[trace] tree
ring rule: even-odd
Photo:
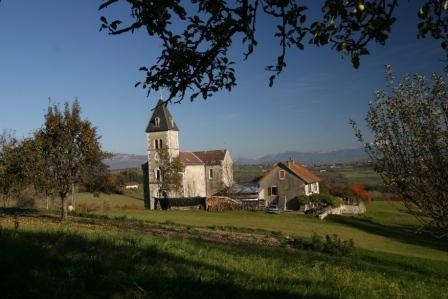
[[[177,192],[183,187],[182,174],[184,171],[184,167],[180,160],[179,156],[177,157],[170,157],[168,149],[165,145],[158,149],[157,150],[157,154],[159,158],[158,171],[156,175],[156,180],[158,184],[158,189],[164,198],[167,198],[170,192]]]
[[[377,91],[366,118],[367,124],[373,136],[373,142],[369,143],[365,141],[356,123],[352,122],[358,139],[363,142],[367,151],[374,163],[375,169],[381,176],[385,184],[401,195],[405,205],[415,216],[434,231],[448,237],[448,89],[446,83],[441,75],[433,74],[431,85],[423,75],[410,76],[406,75],[401,82],[394,84],[391,68],[387,66],[386,75],[389,91]]]
[[[81,107],[76,99],[71,107],[66,102],[63,110],[57,105],[49,106],[47,114],[45,116],[45,124],[36,134],[36,140],[38,140],[43,162],[42,174],[48,177],[50,184],[45,184],[45,188],[47,188],[58,195],[61,200],[61,208],[62,220],[67,219],[67,205],[66,200],[67,196],[75,184],[83,181],[93,172],[101,168],[102,160],[105,156],[100,147],[99,139],[96,130],[88,120],[81,120]]]
[[[236,85],[234,63],[229,57],[228,53],[234,41],[240,38],[245,49],[243,55],[246,60],[257,47],[256,30],[256,22],[262,12],[268,18],[277,30],[274,36],[279,41],[279,53],[275,62],[265,68],[272,73],[268,81],[271,87],[274,80],[286,67],[286,53],[290,48],[302,50],[307,43],[316,46],[330,45],[343,56],[349,56],[354,67],[359,67],[361,57],[369,54],[369,47],[374,43],[385,44],[394,23],[398,0],[324,0],[321,9],[321,19],[310,21],[308,7],[297,0],[240,0],[236,1],[210,0],[173,1],[159,0],[150,1],[142,0],[121,0],[130,4],[132,21],[127,25],[118,19],[110,21],[104,16],[101,17],[101,27],[114,36],[144,28],[150,37],[157,37],[162,41],[161,52],[155,64],[149,67],[144,66],[139,69],[145,73],[146,79],[136,84],[148,89],[148,93],[164,88],[168,89],[170,93],[167,102],[178,97],[177,103],[182,101],[188,91],[191,91],[191,101],[200,95],[205,99],[219,90],[225,89],[230,90]],[[441,45],[448,55],[448,0],[426,0],[417,14],[419,18],[417,38],[424,38],[429,35],[436,39],[442,40]],[[104,0],[98,9],[104,10],[120,0]]]
[[[33,139],[31,138],[20,140],[14,137],[12,133],[4,132],[0,137],[0,193],[3,198],[3,202],[4,206],[8,206],[12,199],[16,199],[19,203],[22,199],[23,191],[31,185],[33,179],[34,163],[36,163]]]

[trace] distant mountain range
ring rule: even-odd
[[[108,165],[111,170],[129,169],[136,168],[140,168],[142,164],[146,162],[147,160],[147,156],[145,155],[123,154],[121,153],[114,153],[110,159],[105,159],[103,162],[107,165]]]
[[[235,159],[235,163],[242,164],[271,164],[280,161],[285,161],[291,159],[307,165],[325,164],[344,163],[366,162],[370,159],[362,148],[357,149],[346,149],[324,152],[299,152],[293,151],[266,155],[255,159],[247,158],[241,158]]]
[[[369,160],[367,155],[362,148],[357,149],[346,149],[324,152],[297,152],[293,151],[267,155],[257,158],[234,158],[234,163],[247,165],[250,164],[272,164],[278,161],[283,161],[291,159],[307,165],[323,164],[346,163],[365,162]],[[119,153],[113,154],[112,158],[104,160],[111,170],[135,168],[140,168],[142,164],[146,162],[148,156],[144,155],[124,154]]]

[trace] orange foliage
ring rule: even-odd
[[[372,196],[369,191],[365,190],[364,186],[361,184],[352,184],[350,188],[354,193],[364,201],[367,202],[371,201],[372,197]]]

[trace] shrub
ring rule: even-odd
[[[299,205],[311,204],[315,204],[316,208],[321,208],[325,207],[330,206],[333,208],[338,207],[342,204],[342,201],[338,198],[330,194],[327,194],[322,193],[318,194],[313,194],[309,196],[303,195],[299,196],[298,199]]]
[[[372,198],[372,197],[371,193],[366,190],[362,184],[352,184],[350,188],[356,196],[360,198],[365,202],[370,202]]]
[[[301,238],[290,239],[288,243],[291,247],[304,250],[320,252],[334,256],[352,256],[355,248],[353,239],[343,240],[339,238],[338,234],[326,235],[324,239],[321,235],[313,234],[309,240]]]

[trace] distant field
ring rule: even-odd
[[[357,183],[362,184],[366,186],[378,186],[383,184],[381,178],[371,167],[367,166],[356,166],[346,165],[348,166],[325,167],[321,167],[316,169],[316,173],[321,177],[330,179],[335,180],[341,180],[346,181],[349,183]],[[322,169],[324,171],[318,171]]]
[[[382,181],[380,177],[370,166],[366,165],[358,166],[360,165],[338,165],[334,167],[329,166],[312,168],[315,173],[322,178],[325,178],[333,180],[345,181],[349,183],[359,183],[368,186],[375,186],[382,185]],[[237,183],[246,183],[263,174],[264,171],[269,170],[269,167],[258,165],[234,165],[234,178]]]
[[[235,182],[242,184],[250,182],[261,175],[262,175],[263,171],[268,169],[264,166],[258,165],[244,165],[234,164],[233,168],[234,174],[233,173]]]

